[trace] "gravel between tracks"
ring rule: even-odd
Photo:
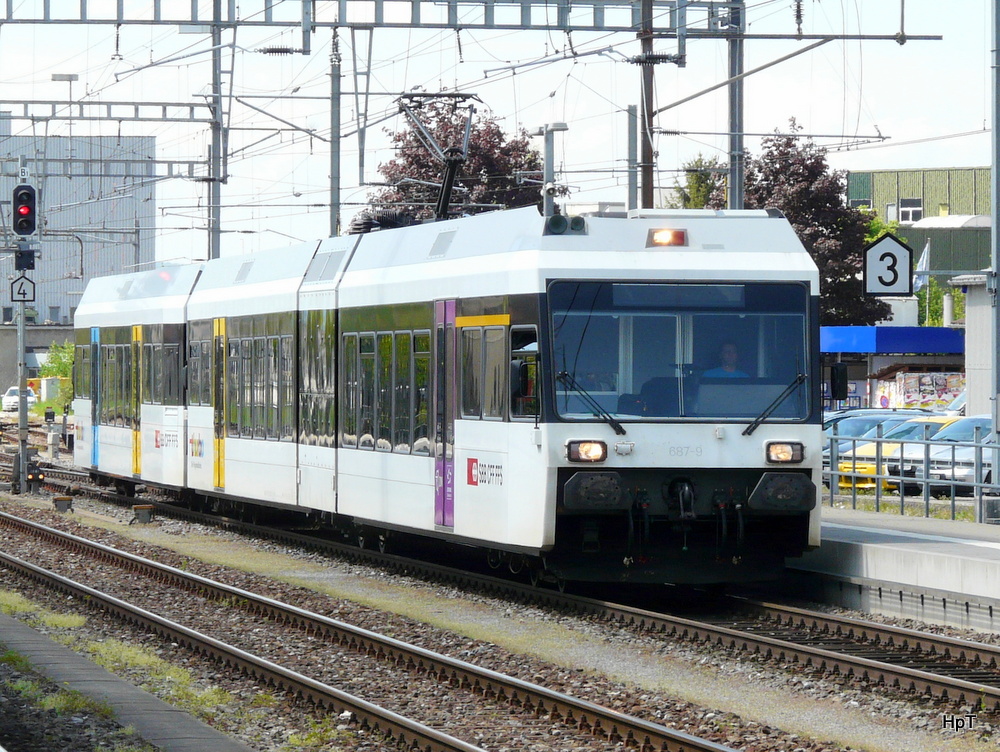
[[[162,519],[153,524],[128,527],[131,511],[76,499],[76,515],[59,515],[48,510],[49,501],[0,500],[0,508],[75,533],[78,520],[110,528],[111,532],[90,528],[83,534],[121,548],[313,610],[447,654],[656,721],[746,752],[814,752],[838,750],[974,751],[1000,749],[989,719],[979,715],[974,730],[956,733],[942,728],[945,714],[964,714],[972,708],[938,707],[916,698],[909,700],[818,677],[801,669],[782,671],[761,660],[746,659],[576,617],[558,615],[376,571],[191,524]],[[230,703],[203,709],[211,722],[263,752],[299,749],[364,750],[379,749],[379,741],[358,733],[340,719],[326,719],[280,698],[275,706],[255,707],[262,694],[259,688],[193,656],[179,654],[157,638],[136,634],[106,618],[90,615],[86,627],[60,631],[98,641],[113,639],[144,644],[184,665],[203,686],[228,690]],[[16,589],[60,612],[71,609],[65,598],[46,596],[0,569],[0,589]],[[202,560],[239,563],[258,571],[247,573]],[[538,745],[536,749],[572,749],[555,738]],[[96,742],[104,732],[100,727],[87,727],[84,738]],[[141,668],[125,672],[140,685],[147,679]],[[325,741],[311,746],[296,742],[310,734]],[[0,673],[0,699],[12,695]],[[49,751],[53,747],[26,747],[20,752]],[[96,744],[62,749],[97,749]],[[0,744],[6,744],[3,726],[0,722]],[[143,541],[124,540],[119,532]],[[160,695],[167,689],[149,687]]]

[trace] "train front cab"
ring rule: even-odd
[[[818,491],[821,468],[816,300],[805,282],[621,282],[568,280],[551,283],[547,300],[550,322],[544,367],[547,440],[558,493],[555,547],[545,555],[548,568],[562,578],[708,583],[763,579],[780,572],[786,556],[797,556],[818,542]],[[719,371],[717,357],[724,343],[736,343],[743,358],[738,376]]]

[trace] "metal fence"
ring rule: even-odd
[[[995,524],[1000,523],[1000,486],[995,481],[993,467],[1000,467],[1000,446],[992,442],[992,436],[978,430],[970,442],[938,441],[928,437],[930,426],[926,427],[925,438],[908,440],[838,436],[835,426],[824,452],[824,481],[829,490],[828,504],[848,505],[852,508],[873,511],[896,511],[902,515],[957,519]]]

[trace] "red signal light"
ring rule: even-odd
[[[37,228],[36,223],[36,204],[37,196],[36,189],[28,184],[22,184],[14,187],[12,205],[14,214],[13,229],[16,234],[22,236],[30,236],[35,234]]]

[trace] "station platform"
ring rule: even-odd
[[[163,752],[253,752],[252,748],[221,733],[187,713],[172,706],[126,681],[12,617],[0,613],[0,647],[14,652],[26,659],[34,671],[61,685],[107,705],[113,709],[115,718],[122,726],[132,726],[140,737]]]
[[[786,566],[800,582],[811,581],[813,588],[820,587],[825,602],[897,617],[983,631],[1000,632],[1000,525],[920,518],[824,506],[822,512],[822,545],[800,558],[786,560]]]

